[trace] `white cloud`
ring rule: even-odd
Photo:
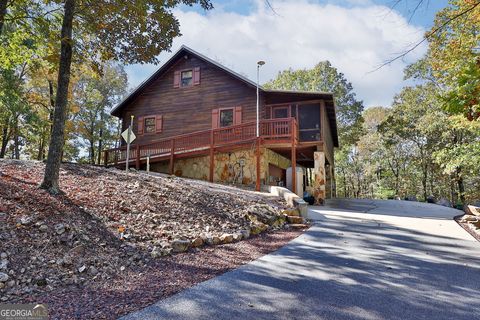
[[[320,61],[329,59],[352,83],[359,98],[365,101],[366,106],[381,105],[389,105],[393,97],[403,86],[403,68],[408,64],[418,59],[425,51],[424,45],[406,57],[406,61],[398,61],[375,72],[369,73],[387,59],[403,51],[410,45],[421,39],[425,29],[410,25],[404,17],[387,7],[373,5],[365,6],[366,1],[355,1],[364,5],[348,8],[330,4],[323,5],[306,1],[287,0],[274,2],[276,14],[263,6],[263,0],[258,0],[256,9],[247,15],[243,15],[216,9],[204,15],[191,11],[175,11],[181,23],[182,36],[174,41],[173,51],[184,44],[253,79],[256,77],[256,61],[261,59],[267,62],[261,73],[261,83],[274,78],[277,72],[289,68],[310,68]],[[136,86],[158,67],[148,66],[132,66],[128,68],[131,84]],[[171,54],[162,54],[160,58],[162,63]]]

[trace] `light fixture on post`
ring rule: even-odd
[[[265,63],[266,62],[261,60],[257,62],[257,84],[256,93],[257,97],[256,110],[256,137],[259,138],[260,136],[260,128],[259,124],[260,120],[259,113],[259,73],[260,67],[264,65]]]
[[[256,93],[257,97],[256,110],[256,191],[260,191],[261,186],[260,177],[261,172],[260,167],[261,160],[260,159],[261,156],[260,151],[260,145],[261,141],[260,136],[260,125],[259,104],[260,104],[259,99],[259,73],[260,67],[264,65],[265,63],[266,62],[261,60],[257,62],[257,80]]]

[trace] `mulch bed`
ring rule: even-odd
[[[73,286],[56,290],[35,298],[28,298],[17,302],[28,303],[46,303],[52,319],[114,319],[131,312],[138,310],[181,291],[196,284],[212,278],[276,250],[300,235],[303,231],[295,230],[266,233],[240,242],[205,248],[154,260],[145,267],[141,267],[136,270],[131,270],[110,281],[90,284],[85,287],[79,287]]]

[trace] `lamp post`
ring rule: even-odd
[[[256,111],[256,191],[260,191],[261,186],[260,185],[260,176],[261,172],[260,167],[260,145],[261,141],[260,136],[260,127],[259,122],[260,124],[259,107],[259,73],[260,67],[264,65],[265,63],[266,62],[261,60],[257,62],[257,85],[256,92],[257,96]]]
[[[256,106],[256,137],[258,138],[260,137],[259,124],[260,120],[259,113],[259,73],[260,67],[264,65],[265,63],[266,62],[261,60],[257,62],[257,84],[256,93],[257,97]]]

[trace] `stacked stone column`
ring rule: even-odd
[[[315,199],[315,205],[322,205],[325,203],[326,193],[326,185],[325,162],[325,156],[324,152],[314,152],[314,174],[313,191],[313,195]]]

